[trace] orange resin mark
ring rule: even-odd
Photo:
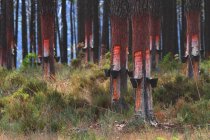
[[[113,101],[118,101],[119,100],[119,96],[118,89],[117,79],[113,79]]]
[[[141,84],[139,84],[136,90],[136,94],[135,103],[135,111],[138,112],[140,110],[141,106]]]
[[[120,50],[121,50],[120,46],[114,46],[113,51],[113,66],[114,64],[113,70],[120,70]]]
[[[135,66],[134,71],[134,78],[140,78],[142,75],[142,64],[143,66],[142,61],[142,53],[143,52],[139,51],[134,54],[134,57],[135,61],[134,59],[135,63],[134,61],[135,65],[134,68]]]
[[[49,57],[49,40],[44,40],[44,57]]]

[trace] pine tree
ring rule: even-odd
[[[112,108],[116,107],[116,108],[121,110],[127,108],[127,106],[125,102],[124,97],[127,92],[127,69],[126,71],[127,65],[126,61],[127,56],[128,38],[128,29],[127,31],[128,24],[129,4],[127,0],[112,0],[111,3],[111,24],[112,28],[111,29],[112,38],[111,55],[111,71],[113,71],[113,75],[111,77],[111,83],[112,103]],[[116,78],[114,72],[116,71],[119,74]]]

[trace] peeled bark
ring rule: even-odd
[[[198,79],[199,77],[199,64],[201,44],[201,39],[200,34],[201,36],[200,24],[201,6],[201,0],[186,0],[186,6],[185,4],[186,11],[187,27],[187,31],[186,36],[187,40],[185,56],[187,57],[187,75],[189,78],[193,78]]]

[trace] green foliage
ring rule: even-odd
[[[177,103],[175,109],[176,114],[177,112],[177,121],[180,123],[189,124],[200,125],[204,126],[210,122],[210,109],[209,111],[210,105],[210,101],[208,100],[203,100],[192,103],[188,103],[186,102],[182,99],[180,99]]]
[[[37,55],[34,53],[29,53],[24,59],[22,63],[22,67],[25,68],[29,66],[30,66],[31,62],[32,59],[36,60],[37,59]]]
[[[172,71],[180,69],[181,65],[178,59],[177,58],[173,58],[175,57],[170,53],[169,53],[165,56],[164,57],[162,61],[161,61],[159,65],[161,70],[161,71],[166,72]]]

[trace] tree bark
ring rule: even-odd
[[[71,1],[70,8],[70,24],[71,38],[71,60],[73,60],[74,56],[74,30],[73,21],[74,23],[73,18],[73,1]]]
[[[41,5],[41,23],[42,39],[42,43],[43,49],[42,47],[43,52],[42,57],[43,55],[44,61],[43,65],[44,69],[44,75],[47,79],[48,78],[54,79],[55,74],[54,57],[54,23],[55,9],[55,5],[54,1],[50,0],[42,0],[40,1]]]
[[[103,10],[103,22],[102,35],[101,50],[101,56],[100,60],[101,58],[102,60],[105,55],[109,50],[109,29],[110,13],[110,0],[106,0],[104,1]]]
[[[24,0],[22,0],[22,55],[23,59],[28,55],[28,51],[27,38],[27,24],[26,9],[26,1]]]
[[[78,20],[77,24],[78,22],[77,28],[78,26],[78,44],[81,43],[85,43],[85,9],[84,11],[85,7],[85,0],[77,0],[77,8],[78,12],[77,10],[78,16],[77,14]],[[77,53],[79,53],[81,49],[79,47]]]
[[[162,27],[163,46],[163,55],[170,53],[173,55],[178,54],[178,47],[177,30],[177,21],[176,4],[176,0],[162,0],[162,14],[163,18],[162,25],[163,29]]]
[[[111,85],[112,103],[112,107],[117,109],[121,111],[127,108],[124,97],[127,92],[127,81],[126,60],[127,56],[128,38],[128,19],[129,5],[127,0],[113,0],[111,3],[111,26],[112,42],[111,63],[111,70],[118,71],[118,75],[116,80],[114,76],[111,76]]]
[[[98,27],[100,26],[99,19],[99,0],[93,0],[93,50],[94,48],[93,52],[94,50],[93,54],[94,52],[93,58],[94,56],[94,63],[98,63],[99,59],[99,35],[100,37],[99,32],[100,28]]]
[[[208,57],[206,58],[210,57],[210,38],[209,40],[210,36],[210,1],[209,0],[205,0],[205,57]]]
[[[66,0],[62,0],[62,22],[63,26],[62,31],[62,44],[61,49],[62,47],[61,52],[61,63],[67,64],[68,60],[67,47],[67,27],[66,12]]]

